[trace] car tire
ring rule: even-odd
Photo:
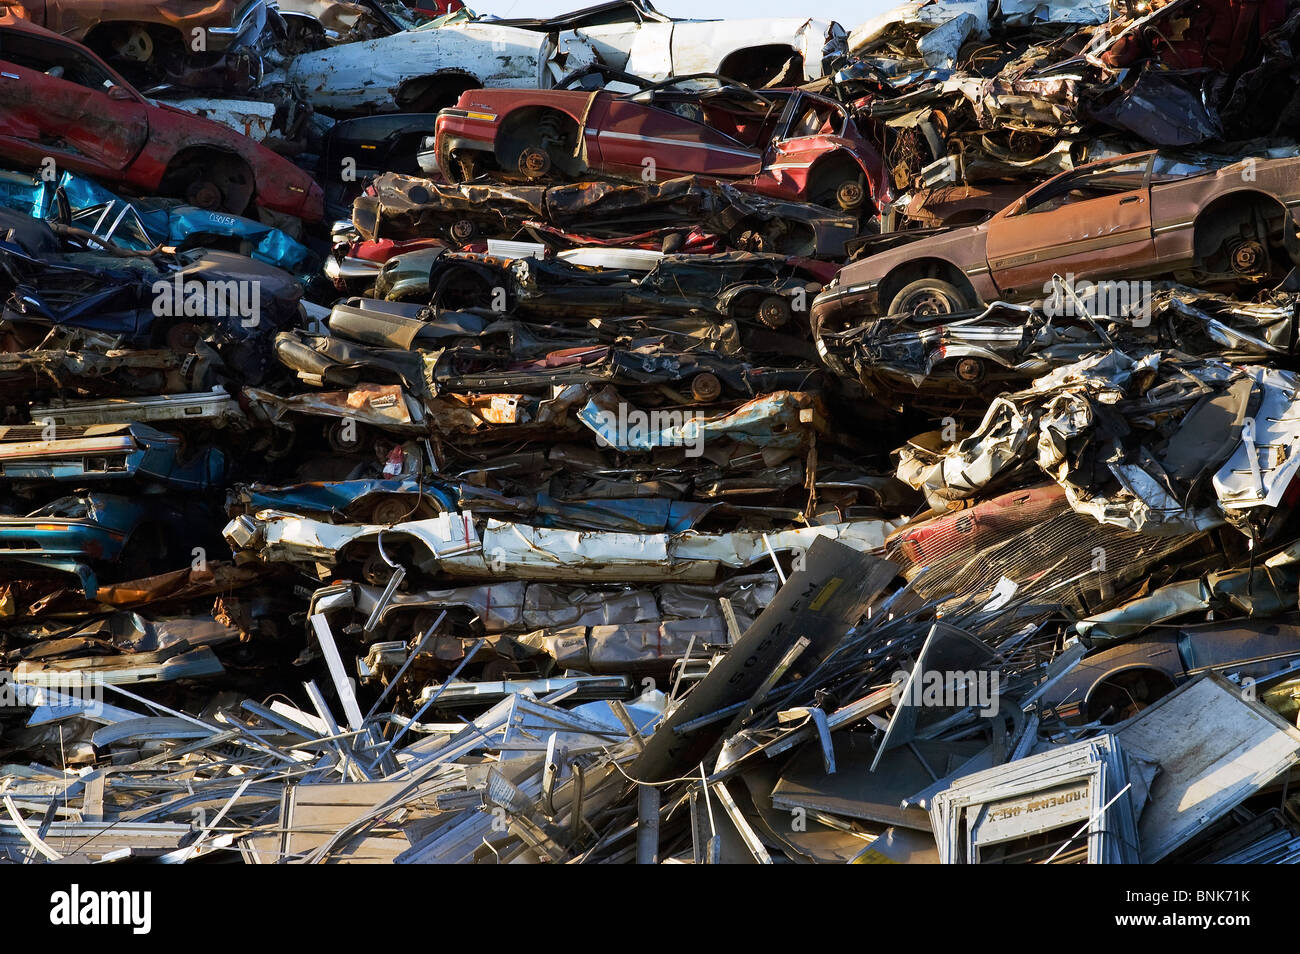
[[[924,317],[952,314],[973,309],[976,305],[968,294],[949,282],[934,278],[923,278],[903,286],[891,299],[884,314],[908,314]]]

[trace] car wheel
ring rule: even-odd
[[[759,321],[768,328],[777,329],[786,324],[792,316],[792,310],[790,302],[786,298],[775,295],[769,295],[760,302],[756,313]]]
[[[712,372],[703,372],[692,378],[690,386],[693,399],[700,403],[709,403],[716,400],[721,396],[723,388],[720,380]]]
[[[198,343],[212,330],[194,322],[181,320],[157,321],[151,331],[153,343],[176,353],[185,354],[193,353]]]
[[[1099,721],[1104,725],[1114,725],[1131,717],[1170,693],[1175,687],[1172,679],[1164,673],[1149,669],[1138,669],[1119,673],[1106,679],[1092,691],[1086,703],[1086,718],[1090,721]]]
[[[836,188],[835,195],[836,204],[843,210],[852,211],[861,207],[865,197],[865,190],[860,176],[840,183]]]
[[[555,177],[557,172],[563,177],[565,167],[576,143],[576,131],[565,117],[553,112],[546,112],[537,119],[535,124],[525,132],[521,130],[517,141],[519,145],[508,155],[513,157],[507,168],[532,181]]]
[[[160,188],[161,193],[178,197],[199,208],[242,215],[252,201],[254,190],[254,179],[251,171],[240,157],[222,154],[192,155],[189,158],[168,171]]]
[[[325,429],[326,442],[330,449],[339,454],[348,454],[357,452],[369,446],[370,434],[366,426],[347,419],[342,419],[328,424]]]
[[[815,171],[811,178],[807,192],[809,201],[824,208],[837,209],[847,212],[857,212],[863,205],[867,194],[861,170],[853,162],[834,161],[826,166]]]
[[[975,305],[964,292],[951,283],[935,278],[925,278],[908,283],[894,295],[885,313],[889,315],[900,314],[927,317],[952,314],[973,309]]]

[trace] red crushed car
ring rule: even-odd
[[[0,17],[0,154],[13,163],[42,167],[52,160],[56,169],[66,169],[147,193],[181,198],[199,207],[241,214],[254,207],[318,222],[323,216],[323,192],[310,175],[288,160],[224,125],[148,100],[86,47],[8,15]]]
[[[625,93],[581,90],[475,89],[462,94],[455,107],[440,111],[434,140],[440,170],[455,183],[492,171],[530,179],[578,179],[587,173],[644,181],[660,181],[684,175],[697,175],[735,183],[739,187],[773,197],[853,210],[890,200],[879,153],[860,131],[842,104],[795,88],[754,90],[714,74],[693,74]]]

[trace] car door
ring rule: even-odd
[[[597,129],[597,140],[604,165],[612,172],[638,176],[646,181],[659,181],[681,175],[698,175],[730,179],[755,175],[762,167],[762,153],[704,124],[704,109],[681,94],[639,93],[610,97]]]
[[[0,145],[9,158],[39,167],[48,157],[58,166],[80,172],[118,177],[149,141],[148,110],[138,94],[109,68],[80,47],[23,30],[0,28]]]
[[[1098,281],[1116,280],[1150,265],[1154,254],[1150,196],[1150,176],[1154,152],[1091,165],[1056,176],[992,218],[987,225],[986,253],[992,279],[1006,297],[1036,298],[1048,292],[1054,274]]]
[[[829,100],[801,94],[792,97],[768,150],[768,166],[778,168],[809,168],[817,156],[828,152],[828,137],[849,144],[844,138],[848,117],[843,107]]]

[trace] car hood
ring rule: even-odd
[[[846,266],[839,271],[836,281],[841,288],[880,280],[897,266],[922,258],[931,257],[945,259],[959,265],[973,266],[986,264],[984,251],[987,231],[987,222],[955,229],[886,250]]]

